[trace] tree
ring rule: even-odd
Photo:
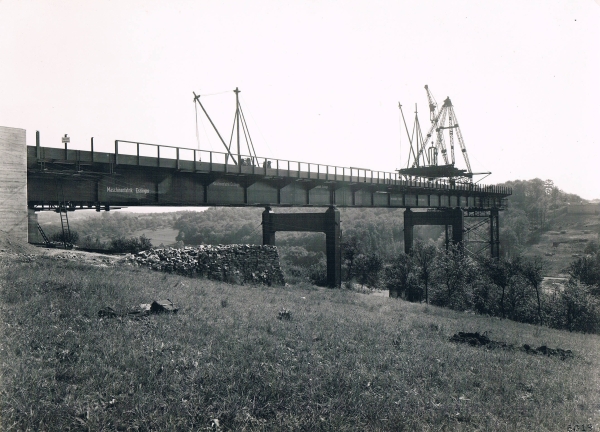
[[[479,260],[479,264],[483,271],[484,275],[488,277],[490,281],[501,289],[500,304],[500,310],[503,318],[505,318],[505,305],[504,303],[507,289],[511,277],[514,273],[514,267],[509,260],[500,259],[496,259],[489,257],[481,257]]]
[[[383,261],[379,255],[373,254],[359,254],[355,260],[355,271],[358,282],[364,287],[365,284],[371,287],[373,287],[377,285],[379,281],[381,271],[383,267]]]
[[[436,257],[434,264],[434,271],[437,281],[443,288],[442,298],[436,300],[441,302],[441,304],[456,308],[460,306],[464,299],[458,297],[459,292],[466,291],[466,286],[471,280],[475,272],[475,265],[472,259],[463,252],[459,245],[452,245],[446,250],[442,250]]]
[[[558,328],[565,328],[571,331],[576,331],[593,333],[600,331],[600,302],[596,296],[592,294],[590,287],[571,279],[564,287],[561,291],[551,311],[552,315],[551,325]]]
[[[413,250],[413,254],[414,260],[417,265],[416,273],[420,282],[424,284],[425,292],[425,299],[426,303],[429,303],[428,287],[433,272],[434,262],[437,252],[436,246],[429,244],[427,245],[422,242],[417,242]]]
[[[591,255],[581,257],[571,263],[568,268],[568,272],[572,278],[584,284],[595,287],[595,291],[600,291],[600,253],[596,253]]]
[[[541,326],[543,322],[541,307],[540,291],[541,285],[543,278],[542,276],[543,264],[540,258],[535,258],[535,259],[524,261],[522,263],[520,271],[524,278],[535,291],[537,300],[538,317]]]
[[[412,292],[410,288],[411,282],[411,278],[414,265],[413,260],[411,256],[402,252],[395,257],[385,269],[384,274],[386,288],[389,290],[391,298],[400,296],[409,297],[405,294]]]
[[[354,273],[353,274],[355,260],[359,253],[359,248],[357,239],[353,235],[346,240],[342,242],[342,253],[344,261],[346,265],[347,271],[347,280],[352,280]]]

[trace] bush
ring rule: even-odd
[[[495,315],[501,315],[500,305],[501,289],[493,283],[483,280],[478,280],[473,284],[471,302],[472,300],[472,308],[476,313],[481,314],[494,316]]]
[[[586,285],[595,285],[600,288],[600,253],[595,253],[595,254],[584,256],[572,262],[568,268],[568,271],[571,277]]]
[[[84,237],[82,241],[79,244],[80,247],[84,249],[88,249],[105,250],[109,249],[109,245],[105,242],[99,241],[101,240],[97,237],[93,240],[92,237],[88,235],[88,236]]]
[[[325,260],[318,261],[318,263],[307,268],[305,273],[308,279],[315,285],[323,287],[327,287],[327,266]]]
[[[137,253],[141,251],[151,249],[152,247],[151,240],[143,235],[138,238],[133,237],[129,238],[119,237],[111,240],[109,251],[117,253]]]
[[[71,229],[69,233],[64,233],[61,231],[54,233],[51,235],[50,240],[55,242],[73,244],[77,244],[79,240],[79,236],[78,232],[72,230]]]
[[[596,333],[600,332],[600,303],[597,297],[593,295],[590,287],[571,280],[562,290],[549,301],[546,313],[549,317],[548,325],[555,328],[588,333]]]

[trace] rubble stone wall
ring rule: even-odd
[[[284,285],[284,278],[280,265],[278,252],[276,246],[244,245],[202,245],[194,247],[185,247],[181,249],[169,248],[157,248],[131,255],[129,259],[138,264],[146,266],[156,270],[194,276],[202,276],[210,279],[235,283],[256,283],[268,285]]]

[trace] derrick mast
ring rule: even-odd
[[[413,136],[408,136],[411,147],[406,168],[398,170],[400,174],[430,179],[439,178],[448,178],[451,182],[458,181],[468,183],[472,183],[473,174],[464,140],[453,105],[449,97],[444,100],[442,107],[438,110],[438,105],[427,85],[425,85],[430,113],[430,126],[425,136],[421,132],[415,133],[413,128]],[[456,167],[455,146],[457,140],[466,169]],[[421,143],[414,139],[415,135],[423,137]],[[419,123],[415,121],[415,128]],[[440,153],[442,158],[437,158]]]

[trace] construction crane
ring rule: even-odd
[[[429,106],[431,125],[421,145],[414,149],[412,147],[413,142],[410,138],[412,157],[410,153],[407,168],[399,170],[400,174],[429,178],[447,177],[452,179],[461,178],[471,183],[473,174],[466,148],[453,105],[449,97],[445,99],[440,110],[428,86],[425,85]],[[455,155],[455,133],[467,169],[459,169],[455,167],[456,160]],[[437,155],[441,153],[444,165],[438,165]],[[450,157],[448,157],[448,146],[450,151]],[[448,131],[446,143],[446,130]],[[435,131],[435,141],[433,136]]]
[[[431,120],[432,124],[437,116],[437,103],[435,99],[429,90],[428,85],[425,85],[424,87],[427,93],[428,100],[430,112],[430,122]]]

